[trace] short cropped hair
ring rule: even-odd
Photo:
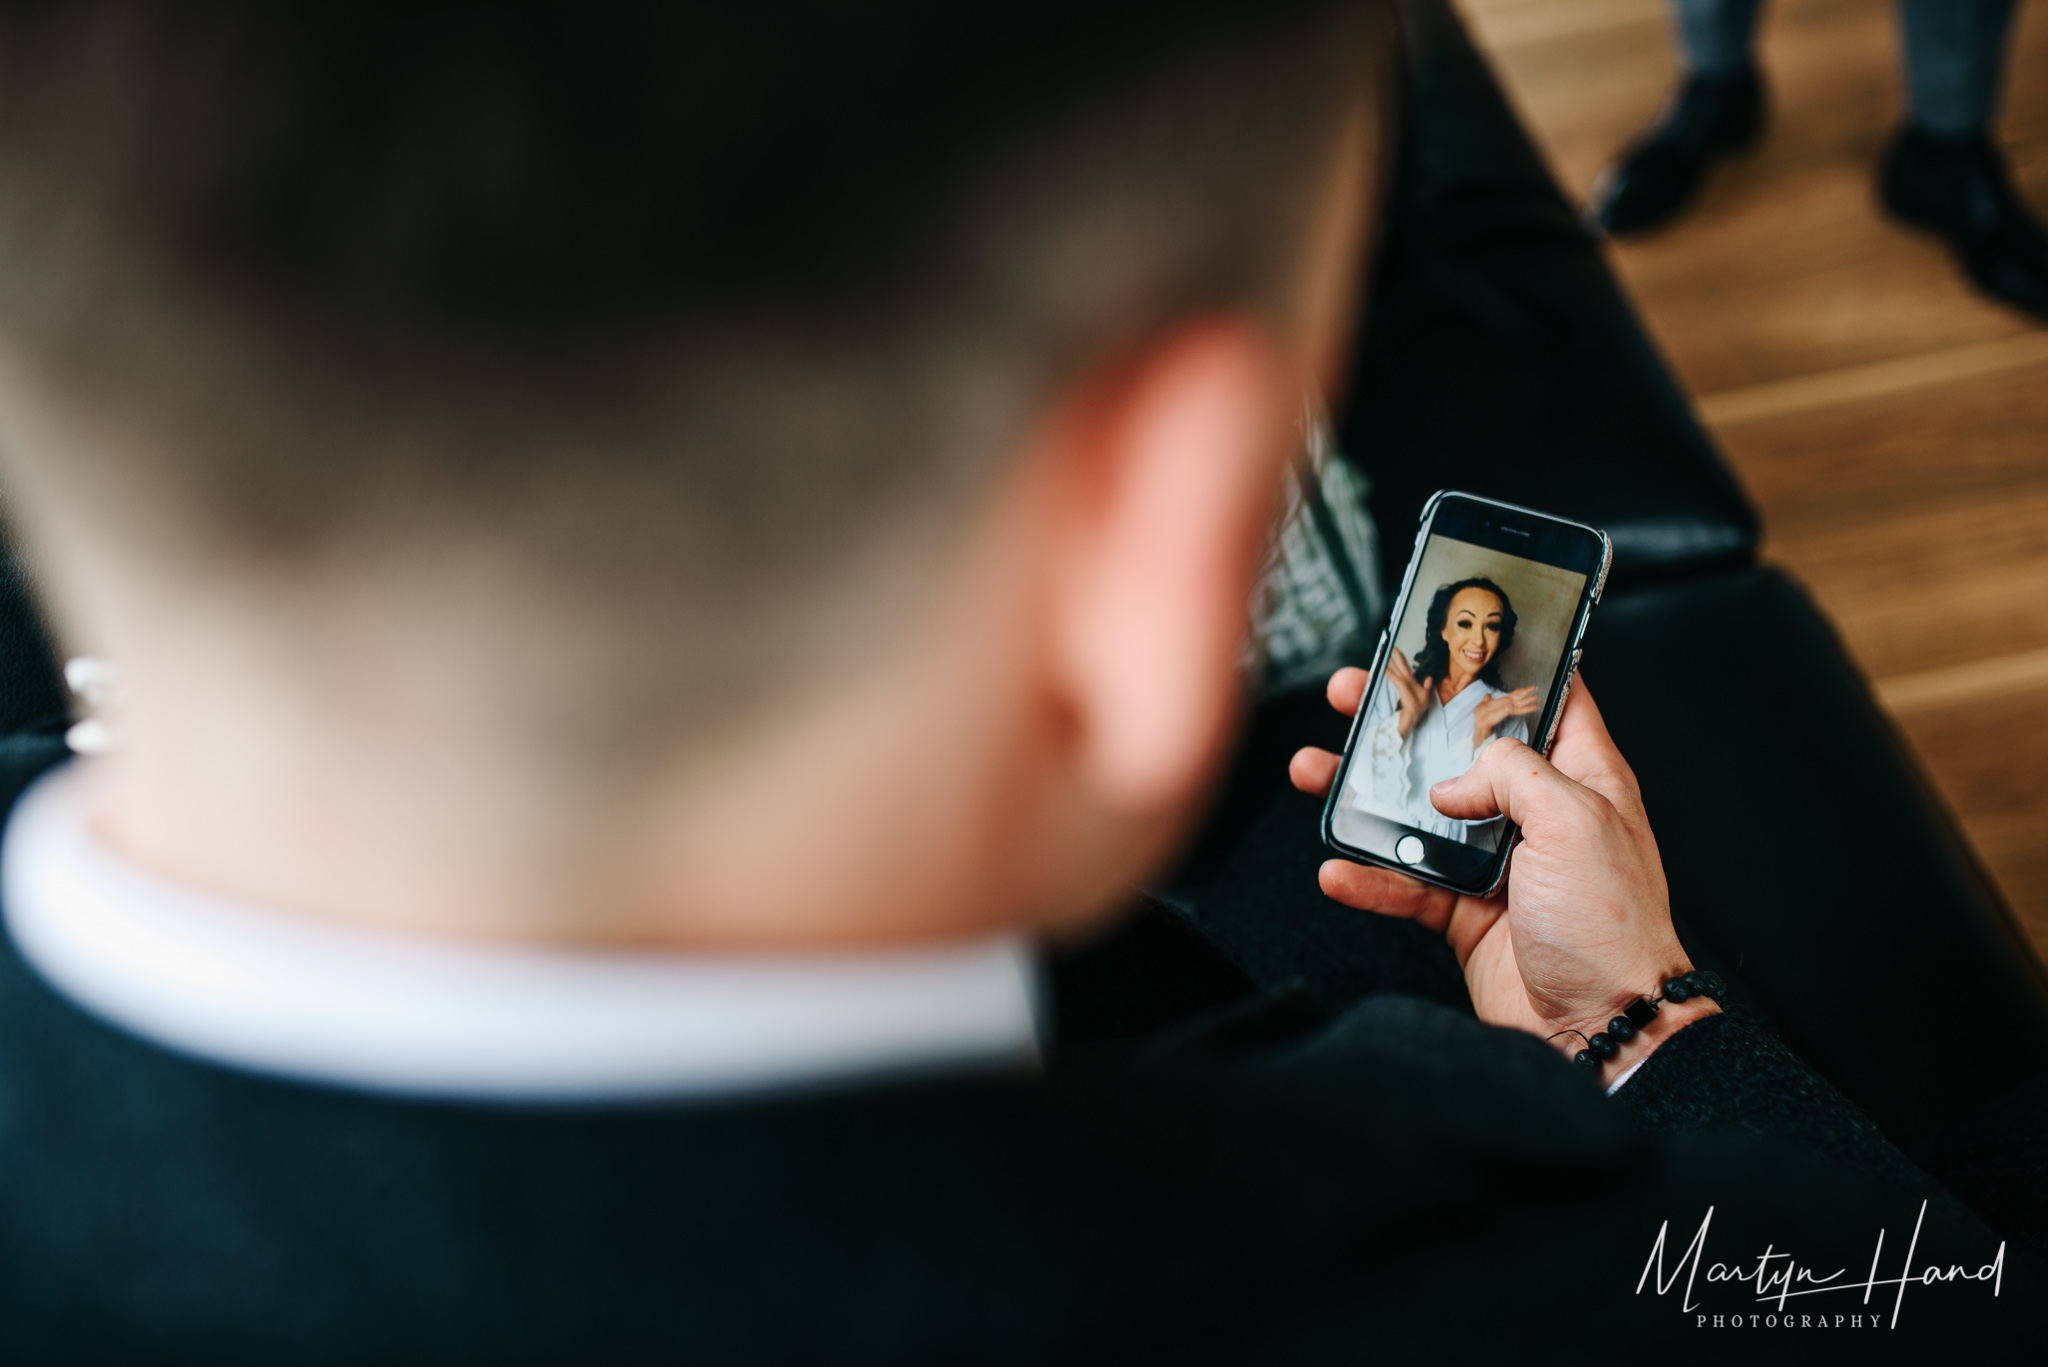
[[[0,363],[90,432],[58,469],[31,450],[5,452],[11,480],[59,490],[156,571],[304,594],[380,574],[431,598],[445,577],[504,582],[562,625],[561,649],[631,649],[652,698],[740,696],[834,630],[865,630],[849,596],[958,532],[1035,410],[1079,367],[1170,319],[1217,308],[1279,310],[1340,117],[1387,68],[1385,6],[1365,0],[907,0],[705,3],[224,3],[220,0],[0,2]]]

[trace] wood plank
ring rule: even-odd
[[[2048,554],[2043,554],[2044,528],[2048,528],[2048,482],[2028,491],[1955,497],[1894,514],[1852,520],[1774,539],[1772,554],[1812,587],[1866,670],[1879,679],[1946,664],[2048,648]]]
[[[1766,515],[1772,545],[1794,544],[1811,531],[1871,518],[1914,514],[1934,502],[1961,497],[2022,495],[2048,481],[2048,362],[1722,427],[1718,434],[1726,452]]]
[[[1875,681],[1878,698],[1894,715],[1981,701],[2048,687],[2048,648],[1893,676]]]
[[[1901,727],[1939,789],[1947,795],[1963,827],[2034,944],[2048,944],[2048,765],[2013,762],[2014,753],[2038,756],[2048,752],[2048,686],[1995,699],[1978,699],[1943,708],[1918,711],[1901,718]]]
[[[1459,6],[1485,46],[1494,51],[1554,42],[1560,39],[1578,40],[1614,29],[1652,24],[1668,31],[1664,0],[1500,0],[1476,4],[1467,0]]]
[[[1719,431],[1741,423],[1869,398],[1889,396],[1907,390],[2048,362],[2048,331],[2027,331],[1995,339],[1747,386],[1703,395],[1698,402],[1700,417]]]

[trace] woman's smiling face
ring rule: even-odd
[[[1498,648],[1502,623],[1502,603],[1496,595],[1478,587],[1469,587],[1459,591],[1451,601],[1442,635],[1448,648],[1451,674],[1461,676],[1476,675],[1492,659]]]

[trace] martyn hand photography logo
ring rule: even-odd
[[[1846,1266],[1826,1273],[1800,1263],[1793,1253],[1768,1244],[1750,1260],[1708,1261],[1708,1240],[1715,1209],[1710,1206],[1687,1247],[1666,1267],[1670,1220],[1661,1224],[1636,1289],[1638,1296],[1649,1290],[1661,1298],[1683,1285],[1679,1310],[1694,1318],[1697,1328],[1898,1328],[1909,1287],[1959,1282],[1983,1283],[1993,1298],[2002,1291],[2006,1244],[2001,1241],[1990,1261],[1976,1266],[1914,1263],[1928,1206],[1923,1199],[1896,1275],[1883,1275],[1887,1229],[1879,1228],[1867,1272],[1857,1276]],[[1744,1303],[1739,1309],[1725,1303],[1710,1310],[1701,1304],[1702,1288],[1724,1287],[1744,1293]]]

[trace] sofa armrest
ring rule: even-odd
[[[1776,1023],[1786,1040],[1910,1151],[1920,1150],[1950,1123],[2048,1068],[2048,982],[2008,909],[1829,626],[1796,585],[1776,570],[1757,569],[1617,592],[1593,617],[1582,669],[1618,744],[1638,775],[1664,860],[1680,934],[1697,960],[1721,973]],[[1711,695],[1708,705],[1674,702],[1680,692]]]

